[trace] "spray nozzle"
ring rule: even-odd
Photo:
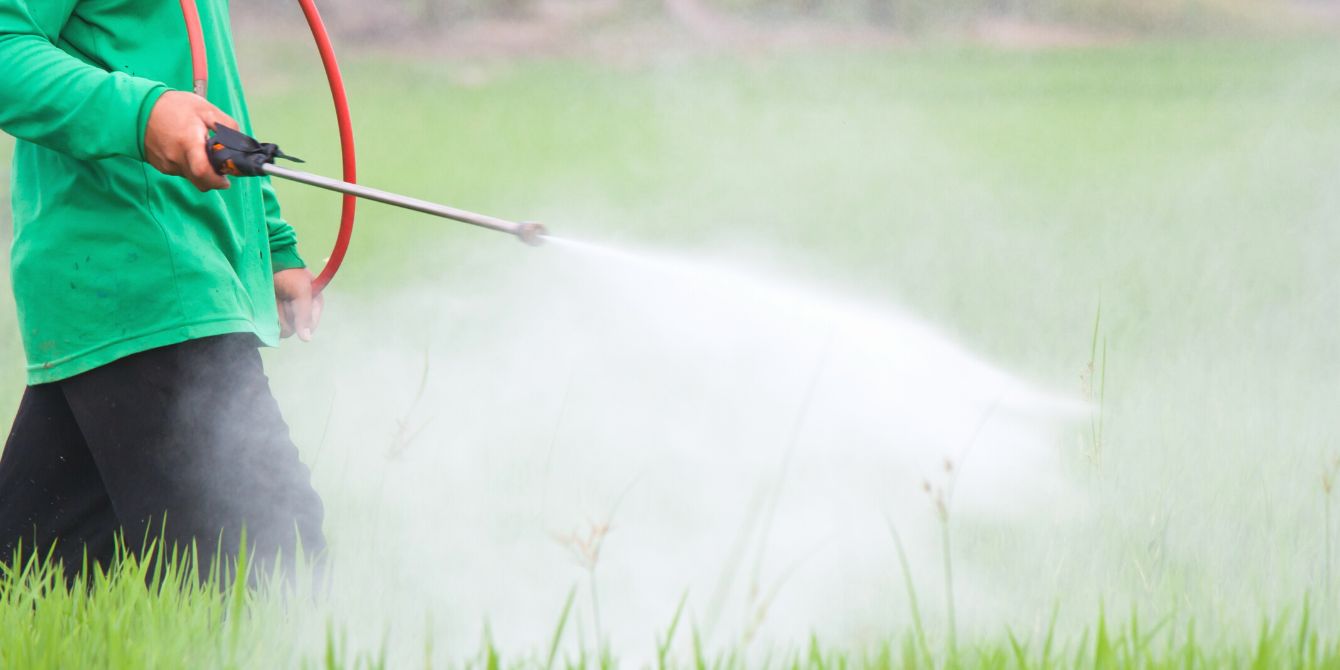
[[[517,228],[515,234],[522,242],[532,246],[540,246],[548,234],[547,228],[541,224],[536,222],[523,222]]]

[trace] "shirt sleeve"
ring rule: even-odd
[[[0,131],[85,161],[121,156],[142,160],[145,127],[154,103],[169,89],[162,83],[120,72],[110,72],[78,59],[57,46],[58,39],[79,0],[0,0]]]
[[[272,262],[272,272],[279,272],[283,270],[305,268],[306,264],[298,253],[296,232],[288,222],[283,218],[279,202],[269,177],[264,177],[262,181],[262,189]]]

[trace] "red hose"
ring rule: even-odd
[[[313,0],[298,0],[306,17],[319,50],[321,59],[326,72],[335,108],[339,130],[343,167],[343,181],[357,184],[357,167],[353,126],[343,79],[327,29]],[[327,286],[341,266],[352,238],[357,200],[356,196],[346,195],[343,200],[341,221],[335,245],[324,268],[314,281],[313,286],[314,293],[318,293]]]
[[[357,183],[357,167],[353,126],[343,79],[327,29],[313,0],[298,0],[316,42],[329,84],[337,116],[343,165],[343,181]],[[328,285],[338,271],[346,255],[352,237],[357,201],[357,197],[346,195],[343,200],[341,221],[335,245],[323,269],[313,281],[313,292],[318,293]],[[197,94],[204,96],[208,79],[207,58],[196,0],[181,0],[191,47],[193,75]]]
[[[181,0],[181,5],[187,29],[192,58],[192,78],[193,92],[202,97],[206,97],[208,81],[208,62],[199,13],[195,0]]]

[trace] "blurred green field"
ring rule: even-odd
[[[1162,596],[1170,583],[1202,603],[1300,594],[1317,585],[1321,570],[1321,470],[1340,450],[1332,405],[1340,367],[1333,325],[1340,313],[1335,276],[1340,165],[1340,48],[1330,41],[1148,44],[1073,50],[1011,51],[941,47],[889,51],[648,59],[630,66],[587,62],[430,63],[387,56],[364,58],[350,68],[363,154],[362,181],[505,216],[543,219],[560,235],[756,260],[843,292],[895,302],[947,327],[975,349],[1057,389],[1079,389],[1098,309],[1108,358],[1100,466],[1092,467],[1077,439],[1073,465],[1104,502],[1092,546],[1109,555],[1131,554],[1114,575],[1106,561],[1075,583]],[[424,240],[447,240],[463,257],[488,234],[369,207],[339,291],[376,292],[422,276],[467,293],[476,277],[453,271],[453,251],[427,259],[418,255]],[[268,78],[253,94],[260,131],[330,172],[336,166],[324,90],[307,74],[255,64]],[[312,257],[322,253],[334,216],[335,199],[286,186],[280,191]],[[1075,551],[1074,540],[1043,528],[1036,539]],[[982,529],[978,551],[1003,540]],[[1069,569],[1085,571],[1082,551]]]
[[[1338,599],[1328,571],[1322,471],[1340,452],[1340,428],[1333,407],[1340,378],[1340,300],[1334,267],[1340,250],[1340,46],[1332,41],[1143,43],[1069,50],[1000,51],[976,47],[932,46],[891,50],[645,56],[609,60],[443,60],[387,52],[358,54],[346,63],[360,143],[361,182],[507,217],[543,220],[561,236],[760,262],[839,292],[900,304],[952,331],[975,350],[1053,388],[1080,389],[1096,320],[1107,354],[1101,440],[1077,434],[1067,461],[1098,502],[1092,522],[1080,530],[1041,526],[1024,538],[974,526],[960,529],[958,552],[984,557],[1005,542],[1053,546],[1060,566],[1045,582],[1001,582],[1024,600],[1133,604],[1258,626],[1263,618]],[[483,232],[366,205],[348,264],[332,290],[330,310],[414,282],[439,280],[446,290],[469,294],[490,279],[467,271],[476,245],[502,244]],[[303,48],[269,45],[244,59],[257,134],[333,175],[338,165],[329,101],[316,65]],[[338,199],[282,184],[280,195],[308,259],[319,261],[333,236]],[[1,316],[0,415],[12,415],[22,383],[22,355],[6,290]],[[314,355],[269,356],[278,388],[299,389]],[[1237,655],[1202,654],[1197,668],[1250,663],[1251,643]],[[304,449],[319,435],[322,417],[291,416]],[[1322,638],[1335,640],[1335,615],[1324,609],[1310,623]],[[1012,656],[1002,630],[995,648],[1003,668]],[[1162,660],[1147,667],[1182,665],[1172,650]],[[1001,575],[1025,570],[1002,557]],[[1076,656],[1079,668],[1104,663]]]

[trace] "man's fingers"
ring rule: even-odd
[[[320,294],[313,291],[313,278],[310,272],[304,269],[289,269],[274,273],[276,304],[278,308],[282,333],[284,337],[296,334],[303,342],[311,342],[316,328],[320,321],[324,306],[324,299]]]
[[[208,158],[204,139],[202,139],[198,146],[190,149],[187,154],[189,174],[187,176],[197,188],[204,192],[213,189],[227,189],[231,186],[229,180],[225,177],[216,173]]]
[[[204,126],[198,148],[192,147],[189,152],[190,170],[188,177],[201,191],[216,189],[222,190],[228,189],[231,185],[227,177],[218,174],[209,160],[207,149],[209,131],[221,125],[237,130],[239,126],[236,120],[217,108],[210,105],[201,115],[201,120]]]
[[[277,299],[276,304],[281,330],[281,339],[290,337],[295,333],[294,322],[294,318],[292,313],[291,304],[287,301],[281,299]]]
[[[313,298],[311,322],[311,330],[314,331],[319,328],[321,316],[324,309],[324,295],[318,294]]]
[[[211,111],[205,120],[210,129],[214,129],[216,125],[221,124],[234,130],[241,130],[238,122],[227,114],[217,109]]]
[[[206,148],[210,129],[220,126],[238,128],[237,121],[201,97],[187,92],[169,91],[159,98],[152,110],[145,130],[144,149],[145,160],[165,174],[184,177],[201,191],[226,189],[230,186],[227,178],[215,173],[209,161]]]
[[[313,334],[313,299],[309,290],[295,297],[291,304],[294,318],[294,325],[298,337],[305,342],[311,342]]]

